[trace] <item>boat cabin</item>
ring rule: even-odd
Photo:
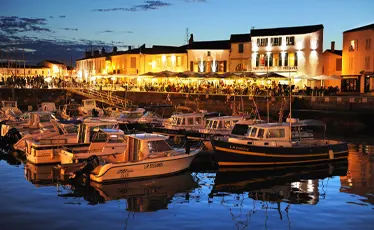
[[[97,102],[93,99],[84,99],[86,100],[82,100],[83,107],[89,109],[97,108],[96,103]]]
[[[241,137],[248,138],[253,140],[276,141],[284,141],[289,142],[296,141],[300,141],[315,138],[314,134],[316,130],[315,127],[320,127],[324,130],[326,126],[324,123],[316,120],[308,120],[300,121],[297,119],[293,119],[286,122],[280,123],[263,123],[249,124],[247,121],[239,122],[236,124],[231,133],[233,138],[229,138],[233,141],[236,138]]]
[[[79,128],[77,137],[78,139],[77,143],[90,143],[93,137],[93,132],[95,128],[108,129],[118,129],[118,122],[116,119],[112,118],[100,118],[88,117],[90,118],[85,118]]]
[[[224,116],[220,117],[209,118],[206,120],[206,124],[204,129],[199,130],[199,132],[204,133],[210,133],[214,132],[214,134],[217,134],[222,132],[222,134],[229,134],[229,133],[237,122],[247,119],[247,117],[243,116]]]
[[[155,134],[151,134],[145,133],[147,134],[139,134],[127,135],[127,144],[128,146],[126,150],[125,157],[125,161],[139,161],[151,158],[164,157],[173,152],[173,150],[170,145],[165,141],[168,137],[161,135]]]
[[[125,135],[123,131],[118,129],[112,129],[96,127],[95,129],[94,127],[92,134],[91,143],[89,147],[89,151],[103,151],[105,147],[106,148],[112,148],[110,149],[115,151],[114,152],[118,153],[122,153],[124,152],[126,147],[125,142]]]
[[[98,114],[96,115],[100,116],[104,115],[104,114],[103,110],[98,107],[97,106],[96,101],[93,99],[84,99],[86,100],[82,100],[82,104],[83,104],[80,108],[79,106],[80,113],[81,111],[83,115],[94,115],[93,112],[94,109]]]
[[[176,114],[172,115],[167,124],[165,124],[165,128],[170,129],[184,129],[189,130],[200,129],[204,127],[205,121],[204,123],[205,115],[202,113],[188,113],[186,114]]]
[[[65,118],[78,117],[79,115],[78,107],[79,109],[80,105],[78,104],[65,104],[62,109],[62,113],[61,115]]]
[[[40,111],[44,111],[55,112],[56,110],[56,106],[54,102],[43,102],[42,104],[41,102],[41,106],[40,104],[38,110]]]
[[[1,110],[5,111],[9,109],[13,109],[16,108],[18,109],[17,105],[17,101],[2,101],[2,106]]]

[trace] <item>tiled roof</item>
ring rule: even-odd
[[[216,41],[199,41],[195,42],[195,40],[192,44],[188,45],[188,48],[186,49],[230,49],[230,41],[228,40],[218,40]]]
[[[342,33],[352,32],[366,30],[374,30],[374,23],[372,24],[371,24],[364,26],[360,27],[345,31]]]
[[[233,43],[250,42],[251,42],[251,34],[247,33],[249,34],[232,34],[230,38],[230,42]]]
[[[251,35],[252,37],[263,36],[270,36],[285,35],[304,34],[315,32],[324,28],[325,27],[321,24],[317,25],[302,26],[292,27],[285,27],[277,28],[257,29],[251,29]]]
[[[332,50],[330,49],[325,50],[331,53],[333,53],[337,55],[342,56],[342,50],[334,50],[334,52],[330,51]]]

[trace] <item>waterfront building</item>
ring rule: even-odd
[[[216,73],[222,73],[229,72],[230,66],[229,67],[230,57],[230,40],[202,41],[194,41],[193,34],[191,34],[188,45],[187,50],[187,54],[189,62],[188,65],[188,69],[193,72],[207,73],[211,72]]]
[[[321,57],[323,50],[323,25],[312,25],[308,26],[288,27],[279,28],[257,29],[251,29],[252,55],[251,71],[257,74],[265,74],[269,72],[273,72],[288,77],[293,77],[304,76],[311,77],[320,75],[322,72]],[[301,80],[298,78],[294,83]],[[283,82],[287,85],[287,80]]]
[[[61,77],[65,76],[69,73],[66,65],[60,62],[52,60],[46,60],[34,65],[24,64],[24,62],[19,62],[9,61],[9,63],[0,63],[0,76],[7,78],[7,77],[12,76],[24,76],[28,77],[35,76],[40,76]]]
[[[355,92],[366,93],[374,90],[374,24],[364,26],[352,29],[343,32],[343,55],[342,73],[343,77],[342,84],[342,91],[349,92]]]
[[[98,78],[106,78],[110,77],[113,80],[121,79],[127,81],[131,78],[148,73],[154,73],[164,71],[182,72],[187,70],[187,55],[186,46],[182,46],[178,47],[174,46],[154,46],[148,49],[144,44],[138,48],[130,48],[126,51],[118,51],[116,47],[113,47],[113,51],[111,53],[107,53],[103,48],[102,51],[86,52],[85,58],[79,59],[76,62],[76,67],[78,76],[81,80],[92,81]]]
[[[232,34],[230,38],[230,44],[231,48],[230,53],[230,72],[238,72],[251,71],[251,56],[252,52],[251,43],[251,36],[248,32],[247,34]]]
[[[341,77],[342,73],[342,50],[339,50],[335,49],[335,41],[331,41],[331,48],[325,50],[322,56],[323,63],[322,66],[322,74],[328,76],[337,76]],[[323,84],[326,88],[331,86],[332,87],[339,87],[340,90],[341,88],[341,80],[324,80]]]

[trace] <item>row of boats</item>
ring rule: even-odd
[[[95,100],[83,100],[83,105],[65,105],[61,111],[56,111],[54,103],[43,103],[38,111],[21,113],[15,101],[3,101],[1,111],[1,136],[2,146],[8,146],[24,153],[27,161],[37,165],[42,164],[57,164],[62,173],[74,177],[82,174],[91,180],[99,183],[120,180],[125,180],[173,174],[187,169],[195,158],[203,149],[211,150],[213,161],[217,163],[219,167],[235,166],[263,166],[278,167],[284,165],[292,165],[316,163],[327,163],[348,158],[348,148],[347,143],[326,139],[324,135],[326,125],[320,121],[308,120],[289,119],[285,122],[275,123],[266,123],[254,114],[235,116],[227,116],[217,113],[209,113],[202,111],[191,113],[174,114],[168,120],[143,109],[139,109],[128,111],[121,111],[110,109],[103,110],[97,107]],[[323,136],[314,135],[318,129],[322,130]],[[77,108],[77,114],[69,111],[71,107]]]

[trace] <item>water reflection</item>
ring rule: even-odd
[[[25,178],[37,187],[46,186],[58,186],[58,196],[69,199],[83,198],[91,205],[94,205],[106,203],[107,201],[125,199],[127,204],[127,211],[136,212],[147,212],[156,211],[162,209],[166,209],[171,200],[177,196],[180,198],[188,200],[189,194],[193,189],[197,188],[197,184],[189,171],[170,176],[157,178],[153,178],[137,181],[127,181],[107,184],[103,184],[92,182],[87,185],[69,184],[65,177],[63,179],[53,165],[47,165],[37,166],[30,163],[25,163]],[[66,204],[75,204],[77,203],[68,201]]]
[[[349,163],[347,175],[340,177],[341,184],[342,186],[340,190],[342,192],[358,195],[364,197],[359,200],[365,203],[374,204],[374,146],[368,145],[355,145],[351,144],[349,147],[350,154],[348,159]],[[354,203],[359,205],[363,205],[365,204],[359,203]]]

